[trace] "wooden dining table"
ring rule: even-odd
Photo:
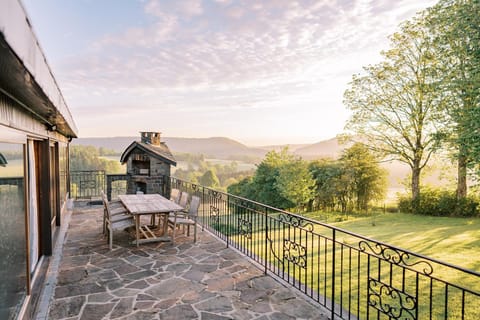
[[[185,208],[159,194],[129,194],[117,196],[129,212],[135,217],[136,240],[137,247],[141,243],[147,243],[161,241],[171,241],[171,237],[168,236],[167,223],[169,213],[174,212],[183,211]],[[153,215],[152,221],[155,221],[155,215],[161,215],[163,218],[163,226],[162,230],[155,230],[155,225],[141,225],[141,215]],[[157,235],[158,231],[162,231],[160,235]]]

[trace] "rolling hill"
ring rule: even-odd
[[[273,145],[258,147],[250,147],[232,139],[224,137],[198,138],[166,137],[162,137],[162,141],[164,141],[173,153],[181,153],[202,154],[209,158],[225,159],[248,160],[261,160],[267,152],[273,150],[278,151],[287,146],[290,151],[300,156],[304,159],[309,160],[321,158],[337,158],[345,147],[340,144],[336,138],[331,139],[312,144]],[[104,137],[82,138],[74,139],[72,145],[89,145],[97,148],[101,147],[114,150],[118,153],[122,152],[134,141],[138,140],[138,137]]]
[[[240,159],[249,158],[262,159],[268,150],[257,148],[249,147],[237,141],[223,137],[197,138],[162,137],[162,141],[165,142],[173,153],[181,153],[204,154],[206,157],[222,159]],[[89,145],[97,148],[101,147],[114,150],[119,153],[123,152],[133,141],[139,140],[139,137],[99,137],[97,138],[79,138],[73,140],[72,145]]]
[[[333,138],[331,139],[312,144],[296,149],[295,153],[300,156],[304,159],[309,160],[321,158],[330,158],[334,159],[339,157],[345,148],[346,147],[340,144],[337,138]]]

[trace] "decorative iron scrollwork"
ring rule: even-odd
[[[222,199],[222,195],[223,195],[221,192],[214,190],[209,189],[208,192],[208,196],[209,196],[216,200],[220,200]]]
[[[195,184],[191,184],[191,187],[194,192],[200,189],[199,186],[200,185]]]
[[[307,248],[298,243],[291,241],[288,239],[284,239],[283,251],[283,255],[284,259],[302,268],[306,269],[307,263]]]
[[[95,189],[97,186],[97,182],[94,180],[83,180],[81,181],[80,182],[80,189]]]
[[[307,231],[311,232],[315,229],[313,225],[310,221],[306,220],[301,217],[288,214],[281,214],[277,217],[280,222],[288,224],[294,227],[302,228],[303,229]]]
[[[238,219],[238,230],[239,234],[250,240],[252,239],[252,222],[248,220],[247,220],[240,217]]]
[[[410,256],[407,252],[404,252],[394,248],[382,244],[376,243],[372,246],[369,242],[363,240],[359,242],[359,248],[361,252],[369,253],[369,251],[379,258],[387,261],[396,265],[403,265],[409,267],[415,268],[416,267],[420,268],[422,273],[426,275],[431,275],[433,272],[433,267],[429,262],[422,260],[417,261],[413,262],[409,262]]]
[[[213,222],[218,224],[219,222],[219,212],[220,212],[219,208],[218,208],[214,206],[210,206],[210,217],[213,221]]]
[[[368,293],[368,305],[376,309],[394,319],[411,320],[415,320],[416,318],[417,301],[414,297],[408,294],[390,286],[374,279],[369,278]]]

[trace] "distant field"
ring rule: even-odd
[[[218,165],[216,164],[223,165],[230,165],[234,161],[237,165],[237,171],[245,171],[252,170],[256,169],[256,165],[252,163],[250,163],[239,161],[232,160],[214,159],[205,159],[206,162],[208,162],[213,165]]]
[[[480,218],[461,218],[439,217],[422,216],[410,214],[394,213],[388,213],[375,216],[358,218],[350,217],[348,221],[340,222],[327,222],[340,228],[406,249],[449,263],[480,272]],[[313,213],[305,215],[312,218],[317,218],[318,214]]]
[[[16,159],[12,160],[9,160],[8,166],[4,167],[0,167],[0,176],[3,177],[18,177],[23,176],[23,160],[21,159]]]

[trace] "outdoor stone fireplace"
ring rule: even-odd
[[[141,140],[132,142],[123,153],[120,160],[122,164],[127,164],[127,194],[142,192],[146,194],[159,193],[164,194],[165,176],[170,176],[170,169],[172,165],[176,167],[176,160],[165,143],[160,140],[160,132],[141,132]]]

